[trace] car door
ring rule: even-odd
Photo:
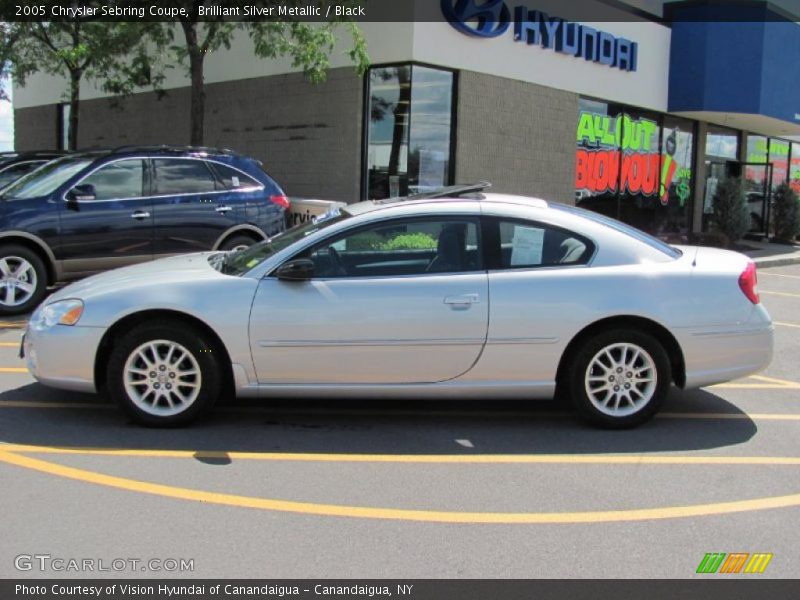
[[[366,384],[432,383],[452,379],[468,371],[478,358],[485,342],[489,306],[487,276],[482,266],[477,219],[445,216],[420,219],[387,221],[334,236],[303,253],[315,263],[315,277],[303,282],[282,281],[272,274],[261,281],[251,310],[250,341],[259,383]]]
[[[77,181],[60,202],[59,219],[60,225],[59,246],[55,252],[67,274],[89,273],[152,259],[153,219],[151,201],[146,192],[147,181],[145,160],[138,158],[128,158],[106,163]]]
[[[154,251],[156,255],[174,254],[210,250],[225,231],[237,223],[237,208],[234,203],[225,201],[228,193],[209,168],[205,160],[185,157],[159,157],[152,159],[154,206]]]

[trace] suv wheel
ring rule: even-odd
[[[121,338],[112,351],[108,366],[108,389],[112,398],[139,423],[150,426],[173,426],[185,424],[195,419],[213,406],[221,392],[221,374],[224,364],[216,347],[206,335],[174,322],[140,324]]]
[[[46,293],[47,281],[47,273],[44,263],[36,253],[26,247],[17,245],[8,245],[0,247],[0,315],[15,315],[31,311],[38,305]]]
[[[571,398],[579,412],[593,424],[608,428],[625,428],[635,426],[645,422],[654,416],[667,395],[671,381],[669,359],[662,345],[651,335],[637,331],[620,329],[603,332],[588,340],[574,357],[569,367],[568,382]]]
[[[220,250],[225,251],[237,251],[245,249],[258,242],[251,237],[244,235],[234,235],[223,243],[220,247]]]

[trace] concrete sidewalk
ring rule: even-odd
[[[741,243],[753,249],[749,250],[742,250],[743,253],[753,258],[759,268],[765,268],[782,266],[794,264],[800,264],[800,245],[796,244],[792,245],[779,244],[763,241],[758,241],[746,240]]]

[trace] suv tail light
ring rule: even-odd
[[[270,195],[270,201],[286,209],[290,208],[290,202],[287,196],[283,195]]]
[[[740,287],[745,296],[754,304],[758,304],[760,301],[759,295],[757,289],[757,279],[756,266],[754,262],[750,260],[745,269],[741,274],[738,281]]]

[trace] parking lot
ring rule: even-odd
[[[209,419],[188,429],[148,430],[129,423],[118,410],[93,396],[47,389],[34,382],[16,355],[24,319],[5,320],[0,335],[0,470],[4,491],[0,577],[118,576],[255,577],[555,578],[692,577],[706,552],[772,553],[764,574],[734,577],[794,577],[800,554],[796,524],[800,518],[800,265],[759,270],[760,296],[775,321],[776,353],[770,368],[758,376],[694,391],[673,390],[661,414],[651,423],[628,432],[589,429],[555,402],[458,402],[232,401],[219,405]],[[17,570],[15,556],[36,554],[66,559],[192,560],[194,570],[162,572],[148,566],[89,573],[46,569]]]

